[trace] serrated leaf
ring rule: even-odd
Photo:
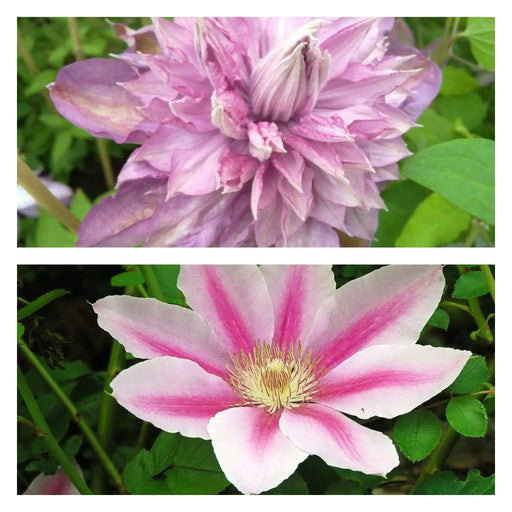
[[[491,71],[495,71],[495,18],[491,17],[469,17],[467,23],[466,30],[459,35],[465,36],[469,39],[471,50],[478,63],[486,70]]]
[[[444,330],[448,330],[450,319],[449,314],[445,310],[438,308],[434,312],[430,319],[429,318],[428,325],[440,328]]]
[[[457,207],[437,193],[432,193],[421,203],[417,207],[403,228],[395,243],[395,247],[434,247],[446,245],[456,240],[461,233],[467,230],[471,221],[471,215]]]
[[[403,175],[416,182],[436,192],[461,209],[481,219],[487,223],[494,225],[495,199],[494,194],[495,146],[494,141],[483,139],[457,139],[429,147],[404,160],[401,169]]]
[[[459,299],[466,299],[479,297],[490,292],[481,271],[471,271],[461,275],[456,281],[452,295],[452,297]]]
[[[465,94],[476,90],[481,87],[480,83],[465,69],[452,66],[446,66],[443,71],[443,77],[440,91],[440,95],[449,96]]]
[[[428,476],[418,485],[412,494],[419,495],[491,495],[495,493],[495,475],[491,475],[487,477],[481,476],[479,470],[471,469],[468,473],[466,481],[458,480],[456,474],[450,471],[442,471]]]
[[[429,455],[438,444],[441,436],[441,425],[439,420],[435,414],[426,409],[418,409],[398,418],[394,426],[394,434],[395,440],[399,448],[411,461],[416,462],[423,459]]]
[[[115,287],[119,287],[134,286],[140,285],[144,283],[144,278],[142,274],[139,270],[129,271],[120,273],[111,277],[111,285]]]
[[[458,432],[463,435],[469,437],[480,437],[484,436],[487,430],[487,414],[484,405],[474,397],[464,396],[450,401],[446,408],[446,417],[451,426]]]
[[[461,372],[453,383],[448,388],[450,392],[457,394],[469,394],[481,390],[484,384],[489,378],[489,372],[486,363],[485,358],[481,356],[472,356],[466,363]]]
[[[483,477],[477,469],[471,469],[468,474],[465,485],[459,492],[460,495],[491,495],[495,494],[495,476],[494,474],[487,477]]]

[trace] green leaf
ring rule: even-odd
[[[466,212],[458,208],[440,195],[436,193],[432,193],[417,207],[403,228],[395,243],[395,247],[434,247],[448,244],[455,241],[461,233],[467,230],[471,221],[471,216]]]
[[[494,141],[483,139],[457,139],[432,146],[404,160],[401,170],[403,175],[424,186],[436,192],[461,209],[481,219],[489,224],[494,225],[494,163],[495,159],[494,150],[495,146]]]
[[[456,281],[452,297],[459,299],[466,299],[478,297],[485,295],[490,292],[481,271],[470,271],[460,276]]]
[[[81,446],[84,438],[80,435],[74,435],[69,438],[64,444],[62,448],[69,459],[73,458],[78,452]]]
[[[37,247],[73,247],[75,244],[78,236],[62,225],[52,214],[41,208],[40,209],[40,215],[37,220],[35,231],[35,238],[34,245]]]
[[[412,493],[416,495],[491,495],[495,493],[495,475],[491,475],[487,477],[483,477],[478,470],[471,469],[468,474],[465,482],[457,479],[457,476],[452,471],[444,471],[436,473],[425,478]]]
[[[411,461],[416,462],[422,460],[432,452],[439,442],[441,435],[441,425],[439,420],[435,414],[431,411],[426,409],[417,409],[398,418],[394,426],[394,434],[395,440],[400,449]]]
[[[66,129],[58,132],[54,140],[51,151],[50,156],[50,163],[53,173],[59,172],[61,170],[65,167],[65,158],[70,150],[72,145],[73,140],[73,136],[70,130]]]
[[[481,356],[472,356],[466,363],[461,372],[452,384],[448,388],[449,391],[456,394],[467,394],[479,391],[483,388],[484,383],[488,381],[489,377],[489,372],[486,363],[485,358]]]
[[[79,220],[83,220],[86,215],[90,209],[92,205],[90,200],[82,190],[76,190],[72,199],[70,206],[70,210]]]
[[[149,474],[153,476],[163,472],[173,464],[175,454],[182,441],[182,437],[178,434],[174,434],[165,432],[161,432],[155,441],[151,449],[147,466]]]
[[[372,490],[385,480],[385,478],[381,476],[373,475],[368,475],[362,472],[345,469],[337,468],[333,467],[334,470],[341,479],[346,480],[354,481],[359,483],[363,494],[370,494]]]
[[[450,319],[449,315],[444,309],[437,308],[434,312],[430,319],[429,318],[428,325],[440,328],[444,330],[448,330]]]
[[[19,322],[17,324],[17,340],[19,341],[22,337],[25,331],[24,325]]]
[[[120,273],[116,275],[111,278],[111,285],[115,287],[119,287],[134,286],[140,285],[144,283],[144,279],[141,272],[138,270],[129,271]]]
[[[455,123],[461,121],[467,130],[473,130],[480,126],[486,117],[488,109],[488,104],[484,102],[481,96],[475,93],[471,93],[459,96],[443,97],[438,97],[435,102],[435,107],[441,115]],[[457,130],[456,124],[453,128]]]
[[[431,108],[429,108],[421,115],[417,122],[421,126],[410,129],[404,137],[410,150],[416,153],[430,146],[451,140],[455,138],[456,134],[454,129],[453,122],[440,115]]]
[[[467,23],[466,30],[459,35],[465,36],[469,39],[471,50],[478,63],[486,70],[491,71],[495,71],[495,18],[491,17],[469,17]]]
[[[480,83],[465,69],[451,66],[446,66],[443,71],[443,77],[440,91],[440,95],[449,96],[465,94],[476,90],[481,87]]]
[[[36,299],[26,306],[21,309],[17,311],[17,320],[19,321],[31,315],[42,308],[48,304],[61,297],[70,293],[68,290],[60,289],[56,289],[42,295]]]
[[[181,305],[184,304],[184,296],[177,286],[177,281],[180,269],[180,265],[151,265],[153,271],[166,300],[168,302]]]
[[[264,495],[302,495],[309,494],[308,488],[305,481],[298,473],[294,473],[275,488],[271,490],[261,493]]]
[[[491,495],[495,494],[495,474],[485,477],[481,476],[479,471],[475,469],[471,469],[468,474],[465,486],[461,490],[458,494],[465,495]]]
[[[170,494],[167,485],[166,478],[152,478],[148,471],[149,452],[143,448],[125,467],[123,473],[123,479],[126,489],[132,494],[148,495],[157,494]]]
[[[446,417],[451,426],[458,432],[463,435],[469,437],[481,437],[485,435],[487,428],[487,414],[484,405],[474,397],[464,396],[450,401],[446,408]]]
[[[54,81],[56,76],[57,72],[56,70],[43,70],[36,76],[30,85],[26,88],[24,92],[26,96],[31,96],[46,90],[47,85]]]
[[[372,245],[378,247],[393,247],[396,239],[399,235],[403,227],[419,203],[425,198],[426,192],[425,188],[409,180],[403,180],[391,183],[382,191],[382,197],[388,210],[381,210],[379,214],[379,225]]]

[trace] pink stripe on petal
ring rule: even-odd
[[[322,362],[327,369],[332,369],[344,360],[368,346],[378,344],[411,344],[416,342],[422,329],[432,314],[440,299],[445,284],[441,266],[387,266],[354,280],[341,287],[319,310],[310,333],[304,344],[323,356]]]
[[[271,302],[265,282],[262,275],[257,267],[233,266],[182,266],[179,277],[178,285],[185,295],[188,303],[194,310],[201,314],[212,327],[228,351],[232,353],[242,350],[247,352],[252,350],[256,340],[270,341],[273,331],[273,315]]]
[[[220,412],[209,422],[208,427],[215,453],[221,467],[227,478],[242,492],[248,494],[260,493],[275,487],[294,472],[298,464],[307,457],[307,453],[300,450],[286,437],[279,430],[279,414],[268,414],[264,409],[255,407],[239,407]]]
[[[376,345],[362,350],[343,362],[327,374],[322,380],[320,394],[317,401],[361,418],[376,416],[391,418],[408,412],[440,392],[453,382],[470,356],[471,352],[444,348],[415,345]]]
[[[274,337],[275,342],[286,348],[289,346],[290,342],[301,340],[309,329],[320,305],[335,292],[335,283],[333,274],[330,266],[261,266],[261,272],[265,278],[274,307],[275,324]]]
[[[374,431],[362,426],[335,410],[325,406],[316,404],[309,404],[296,409],[287,409],[283,411],[280,422],[281,431],[298,447],[308,453],[319,456],[329,465],[363,472],[369,474],[385,475],[399,463],[398,455],[390,439],[382,433]]]
[[[215,376],[207,373],[192,361],[170,357],[161,357],[139,363],[120,373],[111,383],[113,397],[124,407],[134,415],[168,432],[179,432],[186,436],[210,439],[206,428],[208,421],[218,412],[229,408],[239,403],[240,399],[226,382]]]

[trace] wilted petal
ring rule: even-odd
[[[257,494],[275,487],[294,472],[299,463],[309,455],[298,449],[279,429],[279,414],[270,415],[264,409],[251,407],[239,407],[220,412],[209,422],[208,429],[211,436],[213,448],[220,465],[227,478],[242,492],[246,494]]]
[[[274,322],[271,302],[264,278],[257,267],[235,266],[215,266],[183,266],[178,279],[178,286],[187,298],[187,303],[207,320],[230,353],[238,352],[242,349],[247,352],[251,351],[255,342],[259,340],[268,342],[272,339]],[[246,299],[250,290],[250,302]]]
[[[284,410],[280,420],[281,431],[299,448],[310,454],[319,456],[329,465],[363,472],[369,474],[375,474],[384,476],[399,463],[398,455],[390,439],[382,433],[364,427],[335,410],[328,407],[316,404],[308,404],[300,408]]]
[[[98,317],[98,323],[101,328],[110,333],[112,337],[124,345],[127,351],[139,358],[153,358],[161,356],[171,356],[192,360],[208,372],[221,376],[226,375],[226,361],[230,358],[209,326],[196,312],[175,305],[167,304],[151,298],[141,298],[126,296],[109,296],[98,301],[92,306]]]
[[[404,266],[396,265],[384,267],[352,281],[343,286],[320,308],[311,331],[305,341],[305,345],[323,356],[322,363],[327,368],[333,368],[352,355],[370,345],[385,344],[412,344],[416,342],[422,329],[439,303],[445,282],[441,266]]]
[[[108,196],[92,207],[87,216],[82,222],[78,231],[78,237],[77,246],[134,246],[144,243],[149,233],[149,228],[153,214],[158,205],[166,198],[166,181],[161,179],[145,178],[124,183],[113,196]]]
[[[335,292],[335,283],[330,266],[317,266],[305,265],[299,266],[263,265],[261,271],[267,284],[274,310],[274,341],[284,347],[288,347],[290,343],[301,340],[310,328],[319,306]]]
[[[192,361],[170,357],[158,357],[158,358],[140,362],[123,371],[111,381],[112,396],[125,408],[140,419],[150,422],[158,428],[168,432],[178,432],[188,437],[210,438],[207,429],[208,421],[219,412],[229,408],[238,402],[239,398],[227,383],[218,377],[205,372],[202,368]]]
[[[96,59],[89,59],[84,61],[73,63],[60,70],[54,83],[49,86],[50,94],[59,113],[78,126],[95,136],[113,138],[117,143],[132,142],[142,142],[147,136],[146,132],[154,131],[156,127],[147,123],[137,109],[140,104],[136,98],[119,86],[117,82],[125,82],[137,78],[136,72],[127,64],[118,60]]]
[[[329,405],[344,412],[364,419],[373,416],[391,418],[408,412],[440,392],[453,382],[464,366],[471,354],[467,351],[416,345],[409,346],[379,345],[369,347],[355,354],[328,373],[322,380],[321,394],[318,398],[319,403]]]

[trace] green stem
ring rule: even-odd
[[[149,294],[153,297],[160,301],[165,302],[165,298],[163,293],[157,280],[151,265],[140,265],[139,268],[144,277],[145,282],[147,286]]]
[[[98,421],[97,434],[98,439],[107,453],[110,453],[112,445],[115,419],[118,408],[117,403],[110,394],[111,392],[110,384],[112,380],[124,367],[125,353],[124,347],[114,340],[106,375],[104,387],[104,393],[102,397]],[[96,464],[92,470],[91,486],[97,494],[104,494],[106,481],[104,477],[105,472],[102,464]]]
[[[452,301],[442,301],[439,305],[440,307],[444,307],[443,306],[456,308],[466,312],[471,315],[472,315],[472,313],[469,307]]]
[[[17,181],[38,203],[42,207],[53,215],[71,231],[76,232],[80,225],[80,220],[61,202],[55,197],[28,166],[19,155],[17,158]]]
[[[39,407],[21,370],[18,365],[17,372],[18,389],[38,430],[45,432],[46,435],[42,437],[47,445],[50,451],[71,481],[81,494],[87,494],[91,496],[92,492],[83,479],[81,478],[76,469],[67,457],[53,435]]]
[[[85,56],[82,44],[81,42],[77,20],[75,17],[67,17],[68,27],[72,42],[74,54],[76,60],[83,60]]]
[[[495,300],[495,281],[489,266],[487,265],[480,265],[480,268],[482,272],[483,276],[493,300],[494,302]]]
[[[18,346],[23,355],[39,374],[62,403],[71,415],[74,421],[82,432],[98,458],[104,466],[106,472],[110,475],[121,494],[126,492],[121,476],[114,464],[103,448],[101,444],[89,425],[74,404],[62,390],[48,372],[44,366],[26,344],[22,341],[18,341]]]
[[[151,423],[144,421],[143,421],[141,425],[141,426],[135,448],[137,454],[141,449],[145,447],[151,428]]]
[[[35,424],[29,420],[23,417],[24,416],[17,415],[17,422],[23,425],[24,425],[30,429],[34,432],[36,436],[41,437],[46,435],[46,432],[39,430]]]

